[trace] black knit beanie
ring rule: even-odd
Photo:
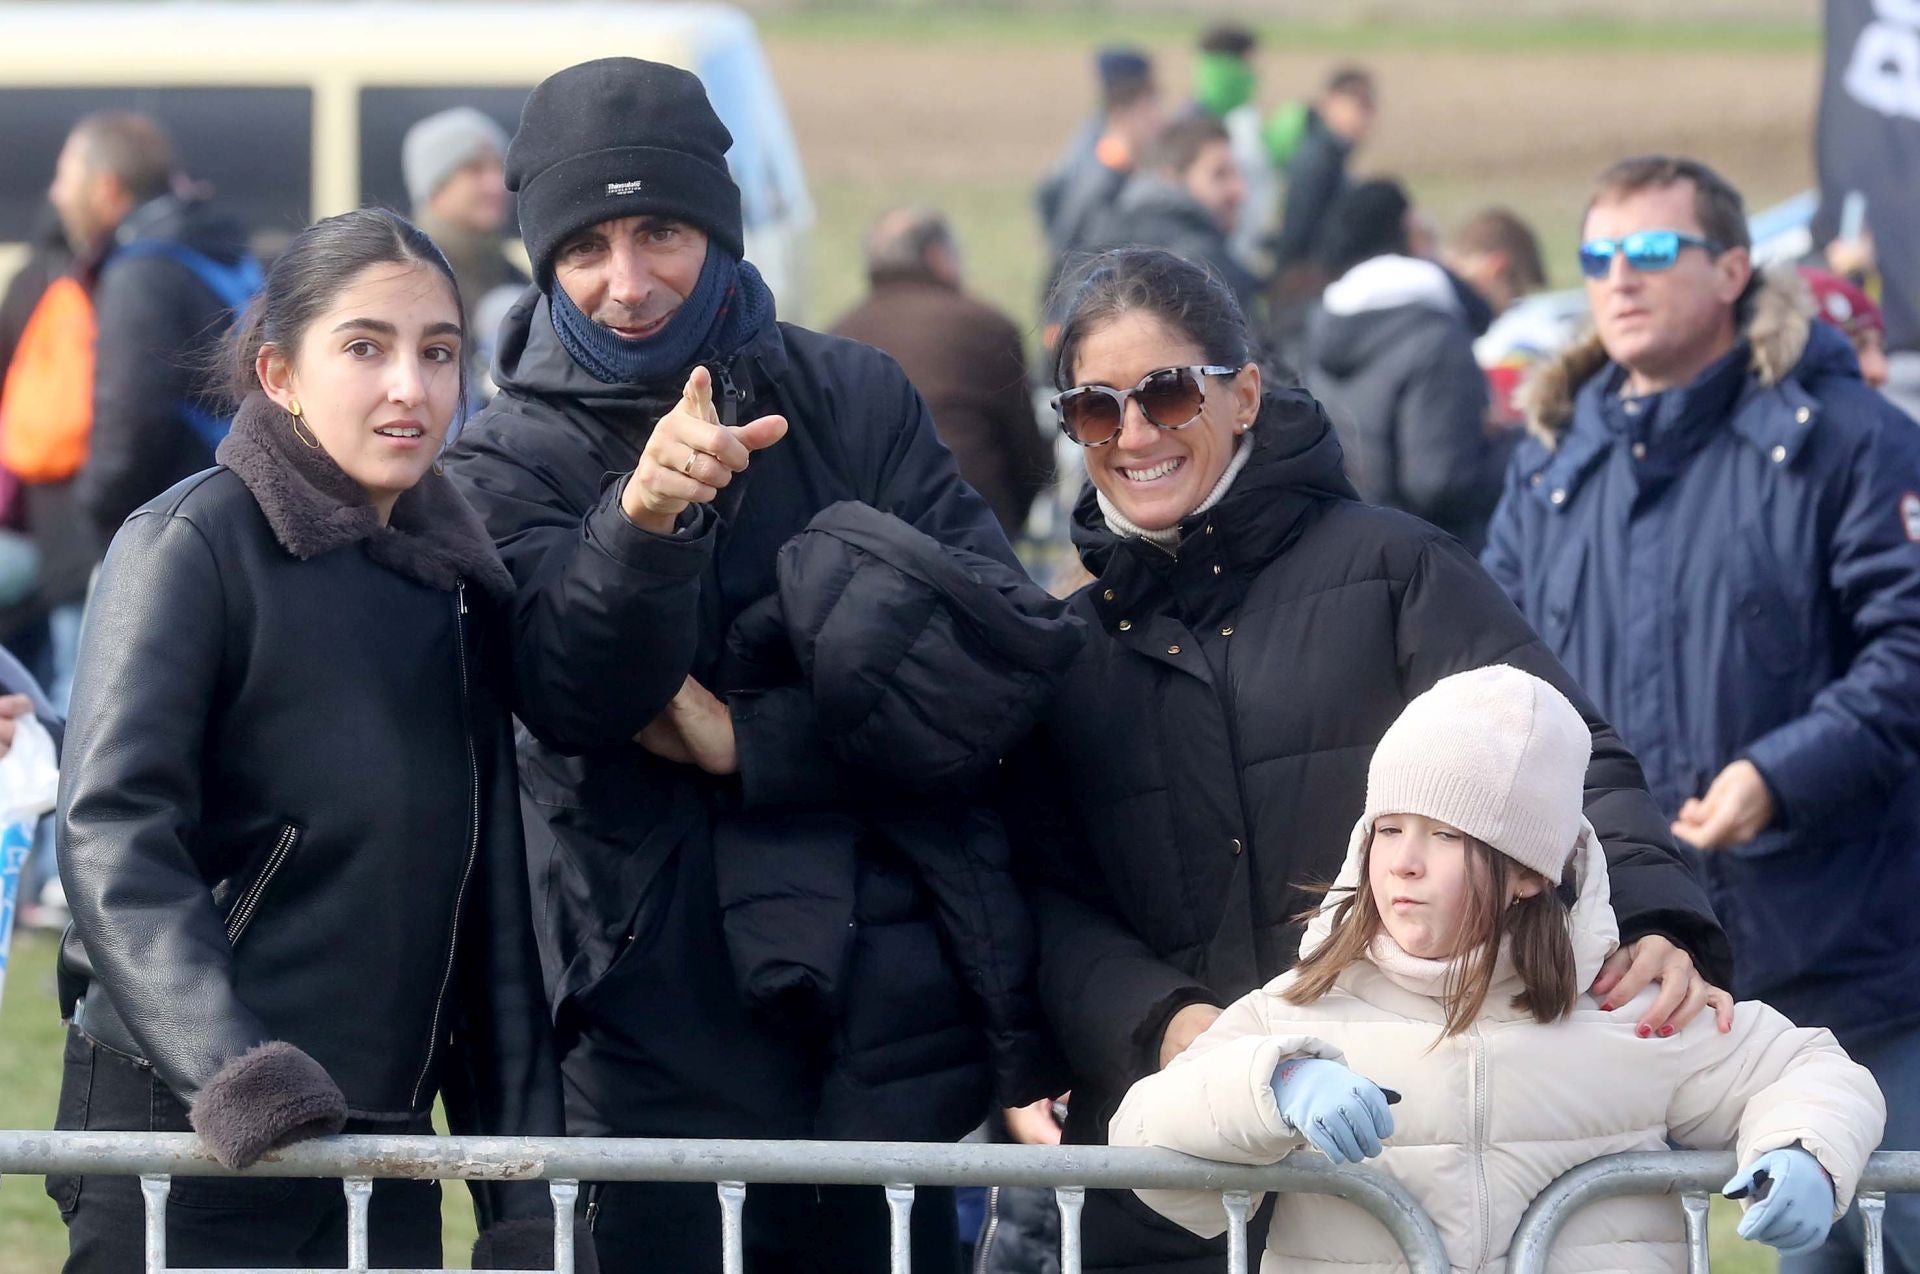
[[[617,218],[648,215],[672,216],[697,226],[734,258],[744,256],[741,199],[724,160],[733,138],[712,109],[701,81],[688,71],[668,65],[621,57],[590,61],[555,73],[532,90],[506,156],[506,183],[518,196],[519,221],[526,247],[542,288],[551,284],[554,253],[569,236],[586,227]]]

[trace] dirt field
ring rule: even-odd
[[[1589,48],[1384,48],[1361,55],[1384,85],[1379,133],[1356,161],[1360,171],[1401,176],[1442,225],[1488,203],[1508,203],[1535,221],[1562,281],[1570,276],[1575,227],[1589,178],[1610,159],[1654,149],[1684,151],[1716,164],[1759,207],[1812,184],[1811,135],[1818,77],[1817,48],[1680,49],[1663,51],[1656,39],[1604,46]],[[977,288],[1023,315],[1030,314],[1040,246],[1029,204],[1031,187],[1090,108],[1092,40],[999,41],[965,34],[845,37],[787,32],[770,29],[768,52],[788,104],[821,213],[812,318],[822,322],[858,293],[857,238],[866,220],[896,200],[923,199],[951,207],[970,248]],[[1310,52],[1269,51],[1261,60],[1261,100],[1268,105],[1307,93],[1341,56],[1321,38]],[[1190,80],[1186,51],[1169,38],[1160,42],[1162,83],[1177,94]]]

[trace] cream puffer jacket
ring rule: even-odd
[[[1500,1271],[1521,1214],[1533,1198],[1566,1170],[1603,1154],[1667,1149],[1668,1138],[1692,1149],[1736,1149],[1743,1166],[1761,1153],[1798,1143],[1814,1154],[1836,1183],[1838,1217],[1882,1132],[1886,1107],[1876,1084],[1824,1030],[1800,1029],[1760,1002],[1738,1004],[1732,1034],[1720,1035],[1709,1012],[1669,1039],[1640,1039],[1634,1029],[1656,988],[1609,1013],[1583,993],[1569,1018],[1544,1026],[1510,1006],[1521,983],[1504,959],[1480,1017],[1467,1032],[1444,1040],[1439,981],[1446,966],[1399,953],[1390,974],[1371,961],[1356,962],[1322,1001],[1299,1007],[1280,998],[1291,973],[1238,1001],[1166,1070],[1135,1083],[1110,1124],[1111,1145],[1162,1147],[1241,1165],[1273,1162],[1305,1144],[1281,1116],[1269,1081],[1280,1061],[1305,1055],[1335,1059],[1404,1097],[1394,1109],[1395,1134],[1373,1166],[1398,1179],[1432,1215],[1455,1270]],[[1677,1199],[1641,1196],[1602,1201],[1575,1213],[1555,1244],[1552,1268],[1559,1271],[1682,1270],[1685,1266],[1683,1217]],[[1323,1195],[1283,1194],[1277,1198],[1263,1273],[1338,1267],[1341,1274],[1404,1269],[1404,1257],[1383,1228],[1355,1205]],[[1587,987],[1617,943],[1603,854],[1589,825],[1576,852],[1578,893],[1570,918],[1580,986]],[[1141,1191],[1148,1205],[1201,1236],[1218,1235],[1227,1225],[1217,1192]],[[1359,827],[1336,889],[1357,885],[1365,828]],[[1330,912],[1308,927],[1303,953],[1327,940]]]

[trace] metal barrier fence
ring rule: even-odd
[[[1227,1223],[1229,1274],[1248,1274],[1247,1226],[1252,1192],[1315,1193],[1346,1199],[1375,1217],[1400,1246],[1413,1274],[1445,1274],[1450,1265],[1432,1221],[1398,1183],[1372,1170],[1334,1166],[1315,1156],[1259,1167],[1228,1165],[1163,1151],[1103,1147],[834,1142],[347,1136],[302,1142],[237,1175],[219,1166],[191,1133],[0,1132],[0,1174],[89,1174],[139,1176],[145,1205],[147,1274],[167,1274],[165,1211],[172,1176],[342,1178],[348,1212],[348,1271],[368,1271],[368,1209],[374,1178],[548,1181],[555,1218],[555,1274],[573,1274],[575,1203],[581,1181],[715,1182],[721,1206],[723,1274],[744,1274],[743,1225],[747,1184],[871,1185],[884,1187],[890,1217],[892,1268],[898,1274],[911,1271],[909,1227],[916,1186],[1002,1185],[1053,1188],[1061,1217],[1062,1274],[1081,1274],[1080,1218],[1087,1188],[1220,1190]],[[1596,1159],[1564,1174],[1532,1201],[1513,1237],[1507,1259],[1511,1274],[1545,1274],[1554,1237],[1576,1211],[1596,1201],[1630,1195],[1680,1195],[1687,1230],[1689,1274],[1707,1274],[1709,1196],[1738,1168],[1729,1153],[1666,1152],[1622,1154]],[[1862,1179],[1858,1196],[1865,1229],[1867,1274],[1885,1274],[1882,1224],[1886,1192],[1920,1192],[1920,1152],[1877,1152]]]
[[[1508,1251],[1509,1274],[1545,1274],[1554,1237],[1577,1210],[1592,1203],[1621,1196],[1680,1194],[1687,1232],[1689,1274],[1705,1274],[1708,1269],[1708,1213],[1710,1196],[1739,1169],[1734,1154],[1703,1152],[1652,1152],[1619,1154],[1596,1159],[1568,1171],[1536,1197],[1523,1216]],[[1920,1192],[1920,1151],[1879,1152],[1872,1156],[1857,1195],[1864,1228],[1866,1274],[1885,1274],[1883,1224],[1886,1192]]]
[[[1398,1183],[1372,1170],[1332,1166],[1319,1158],[1251,1168],[1222,1164],[1164,1151],[1107,1147],[831,1142],[771,1142],[706,1140],[449,1138],[418,1136],[343,1136],[301,1143],[237,1175],[219,1167],[192,1133],[0,1132],[0,1173],[138,1175],[145,1201],[147,1274],[165,1274],[165,1207],[172,1176],[333,1177],[343,1180],[349,1216],[348,1271],[368,1271],[367,1214],[373,1179],[546,1180],[556,1214],[554,1271],[573,1274],[574,1208],[580,1181],[715,1182],[721,1203],[724,1274],[744,1274],[743,1223],[747,1184],[875,1185],[884,1187],[891,1223],[892,1268],[898,1274],[910,1272],[909,1222],[916,1186],[1003,1185],[1053,1188],[1061,1218],[1062,1274],[1080,1274],[1080,1214],[1088,1187],[1222,1190],[1232,1274],[1248,1274],[1247,1226],[1252,1192],[1318,1193],[1345,1199],[1376,1217],[1399,1245],[1413,1274],[1446,1274],[1449,1261],[1431,1220]]]

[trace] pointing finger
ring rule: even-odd
[[[705,366],[695,366],[690,373],[683,392],[682,403],[688,411],[702,419],[711,421],[715,419],[712,403],[711,391],[712,387],[711,374]]]

